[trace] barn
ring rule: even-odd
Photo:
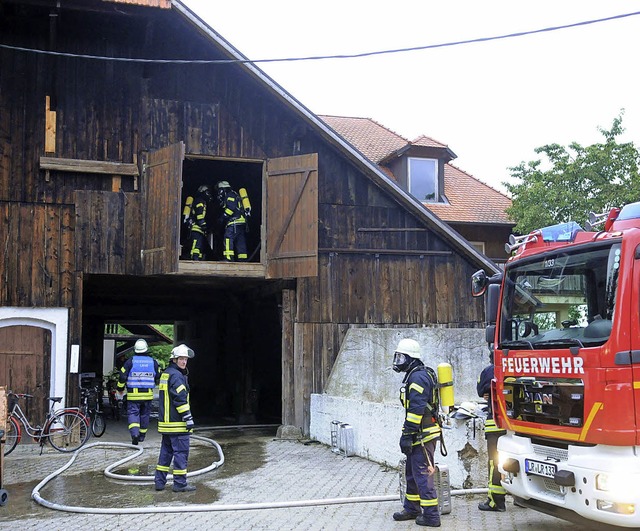
[[[477,269],[496,270],[495,264],[397,184],[295,98],[266,75],[179,0],[1,0],[0,9],[0,303],[0,385],[35,395],[33,414],[47,395],[63,395],[68,402],[77,401],[80,372],[102,372],[105,327],[117,322],[174,324],[175,343],[185,342],[197,352],[190,366],[194,415],[221,424],[280,424],[298,426],[309,433],[311,394],[322,392],[349,328],[483,327],[483,302],[470,297],[469,276]],[[248,232],[249,261],[224,261],[214,232],[212,253],[207,261],[192,261],[185,255],[182,210],[185,200],[202,184],[215,185],[220,179],[247,190],[253,207]]]

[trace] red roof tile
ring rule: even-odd
[[[507,216],[505,211],[511,204],[511,200],[505,195],[448,162],[445,166],[445,195],[448,203],[425,203],[426,207],[444,221],[454,223],[514,224]],[[378,164],[394,152],[413,145],[429,147],[448,148],[446,144],[441,143],[423,134],[412,142],[369,118],[330,116],[319,115],[321,119],[342,136],[372,162]],[[382,171],[393,179],[398,180],[386,166],[379,166]]]

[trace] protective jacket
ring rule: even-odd
[[[244,209],[242,205],[242,200],[238,193],[233,190],[229,190],[222,201],[222,205],[224,221],[226,226],[233,225],[244,224],[246,223],[246,219],[244,215]]]
[[[187,376],[188,372],[187,369],[181,369],[174,363],[170,363],[167,368],[160,377],[159,390],[159,405],[158,432],[165,434],[186,434],[192,431],[186,427],[186,423],[183,419],[190,414],[189,392],[190,390]]]
[[[437,390],[437,384],[422,363],[408,370],[401,389],[401,401],[406,410],[406,414],[402,433],[405,435],[410,434],[414,436],[413,446],[440,438],[441,429],[437,421],[437,408],[435,399]]]
[[[127,401],[149,401],[153,399],[153,390],[160,375],[160,371],[157,361],[147,354],[136,354],[126,361],[121,369],[117,386],[118,390],[123,391],[126,385],[127,391]]]
[[[487,394],[491,396],[491,382],[494,377],[494,365],[492,364],[483,369],[478,379],[477,386],[477,392],[479,397],[482,397]],[[503,434],[507,432],[497,426],[494,419],[493,420],[492,407],[491,398],[488,403],[488,411],[487,418],[485,422],[485,434],[494,433]]]
[[[207,231],[207,224],[206,220],[207,210],[207,199],[205,195],[201,194],[197,194],[194,200],[192,215],[192,222],[190,227],[192,231],[197,232],[205,235]]]

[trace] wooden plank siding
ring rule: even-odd
[[[132,193],[77,191],[75,207],[77,219],[75,248],[77,253],[76,260],[84,273],[109,274],[141,274],[141,269],[140,251],[142,247],[140,227],[142,220],[140,195]]]
[[[0,299],[3,305],[12,306],[73,306],[75,283],[74,229],[73,207],[69,205],[53,207],[41,204],[0,202],[0,243],[2,250],[0,257]]]

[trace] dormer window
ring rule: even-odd
[[[415,197],[422,202],[437,202],[440,196],[438,188],[438,160],[434,159],[410,157],[408,160],[408,174],[407,179],[409,192]]]

